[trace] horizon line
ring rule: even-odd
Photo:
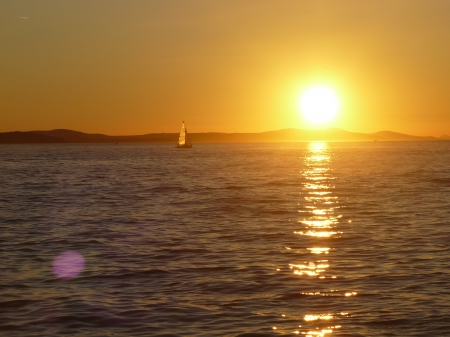
[[[319,132],[336,130],[337,131],[342,131],[351,133],[369,135],[373,135],[386,132],[407,136],[425,138],[434,138],[438,139],[444,137],[449,137],[449,134],[444,134],[440,136],[419,136],[412,134],[389,130],[388,129],[372,132],[350,131],[342,128],[334,127],[329,128],[308,129],[296,128],[287,128],[272,130],[252,132],[232,132],[212,131],[192,132],[188,132],[191,134],[260,134],[272,132],[277,132],[289,130],[293,130],[307,132]],[[112,137],[123,137],[142,136],[156,134],[178,134],[180,131],[169,132],[165,131],[159,132],[152,132],[140,134],[128,134],[116,135],[97,132],[88,132],[71,129],[63,128],[58,128],[54,129],[41,130],[37,129],[25,131],[13,130],[15,131],[4,131],[0,132],[0,134],[5,133],[25,133],[42,132],[63,131],[67,131],[81,133],[89,135],[102,135]]]

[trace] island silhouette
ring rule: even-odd
[[[228,143],[251,142],[295,142],[318,141],[419,141],[442,140],[450,140],[450,136],[446,135],[438,138],[430,136],[426,137],[410,135],[391,131],[383,131],[372,133],[362,133],[352,132],[337,128],[317,130],[306,130],[291,128],[279,130],[256,133],[221,133],[217,132],[195,133],[190,133],[193,143]],[[180,133],[152,133],[141,135],[117,136],[112,136],[101,134],[91,134],[65,129],[56,129],[48,131],[29,131],[23,132],[17,131],[0,133],[0,144],[27,144],[50,143],[161,143],[176,143]]]

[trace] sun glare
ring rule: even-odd
[[[315,86],[306,90],[303,94],[300,101],[300,108],[304,118],[309,122],[313,124],[324,124],[333,120],[336,116],[339,110],[339,100],[337,95],[331,88],[324,86]]]

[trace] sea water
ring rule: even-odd
[[[173,144],[138,144],[0,145],[0,336],[295,336],[321,337],[356,336],[450,336],[450,142],[394,142],[330,143],[307,143],[235,144],[194,144],[193,149],[176,149]]]

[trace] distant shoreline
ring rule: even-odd
[[[450,136],[434,137],[424,137],[405,134],[389,131],[382,131],[374,133],[362,133],[350,132],[342,129],[332,128],[334,129],[317,130],[287,129],[257,133],[219,133],[215,132],[205,133],[190,133],[191,138],[193,143],[248,143],[271,142],[299,142],[322,141],[435,141],[450,140]],[[112,136],[101,134],[91,134],[65,129],[58,129],[48,131],[6,132],[0,133],[0,144],[47,144],[70,143],[176,143],[178,139],[178,133],[154,133],[142,135],[118,136]]]

